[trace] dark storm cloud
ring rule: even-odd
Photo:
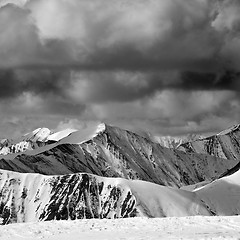
[[[210,25],[212,20],[210,4],[206,1],[157,1],[132,1],[132,4],[125,1],[104,1],[99,4],[99,1],[93,1],[90,5],[89,1],[84,0],[72,5],[62,1],[52,1],[52,4],[46,4],[45,1],[36,1],[30,6],[42,34],[48,39],[72,39],[72,43],[79,42],[81,43],[74,46],[76,53],[73,57],[72,61],[73,67],[78,67],[79,69],[96,70],[154,71],[170,69],[177,69],[181,70],[190,69],[215,69],[218,65],[215,60],[216,55],[222,43],[218,34],[214,31]],[[53,5],[59,12],[60,23],[62,14],[63,14],[66,26],[65,27],[57,26],[57,30],[51,29],[51,33],[43,18],[47,17],[39,14],[40,9],[44,10],[48,7]],[[76,31],[68,31],[66,28],[71,26],[77,24]],[[76,24],[72,19],[76,18],[79,22]],[[74,17],[69,18],[69,14],[73,14]],[[66,5],[63,10],[61,5]],[[38,2],[35,7],[35,2]]]
[[[213,73],[191,72],[177,73],[179,72],[163,72],[153,73],[131,72],[112,72],[106,71],[88,72],[75,72],[66,70],[54,69],[31,69],[10,69],[6,70],[0,70],[0,99],[10,98],[14,98],[20,95],[24,92],[29,92],[41,96],[45,99],[49,96],[56,96],[72,101],[72,105],[89,102],[101,102],[116,101],[125,102],[148,98],[158,92],[166,89],[191,91],[196,90],[205,90],[209,91],[220,90],[225,90],[240,91],[240,74],[233,72],[227,72],[221,75]],[[52,97],[50,101],[55,100]]]
[[[99,1],[75,0],[71,1],[59,0],[30,0],[21,8],[11,5],[0,8],[0,23],[1,36],[0,47],[5,50],[0,53],[0,66],[5,67],[39,67],[43,66],[73,68],[81,70],[98,70],[153,71],[177,69],[181,71],[195,69],[203,71],[210,70],[218,70],[219,64],[215,57],[221,58],[221,50],[224,46],[224,40],[227,34],[218,26],[222,26],[221,19],[217,21],[215,11],[219,11],[217,17],[221,14],[222,8],[217,9],[213,1],[201,0],[168,0],[156,1],[152,0],[146,1],[138,0],[128,1],[124,0],[120,1],[107,0]],[[226,50],[223,56],[231,57]],[[217,28],[213,27],[213,22]]]
[[[112,95],[119,99],[119,94],[113,91],[115,86],[119,88],[123,98],[128,98],[128,92],[133,99],[152,93],[153,89],[175,88],[190,89],[219,89],[223,88],[230,89],[235,87],[235,79],[221,77],[227,75],[222,69],[238,71],[238,56],[234,50],[238,45],[238,27],[239,18],[236,9],[239,9],[238,1],[229,0],[221,1],[193,0],[131,1],[91,1],[84,0],[78,1],[50,0],[31,0],[21,7],[9,4],[0,8],[0,28],[1,34],[0,49],[0,67],[12,69],[17,67],[25,69],[25,77],[33,80],[26,83],[18,82],[19,77],[9,76],[12,86],[3,96],[20,91],[25,88],[37,92],[46,91],[48,85],[50,89],[58,91],[59,75],[63,75],[70,70],[95,72],[107,78],[107,74],[101,74],[102,71],[109,71],[110,78],[113,71],[138,72],[145,73],[149,82],[144,88],[128,90],[126,86],[114,81],[105,80],[107,85],[113,89]],[[167,83],[162,78],[162,72],[179,72],[179,77],[175,78],[176,82]],[[48,74],[40,74],[42,79],[39,84],[31,69],[35,70],[41,68],[48,69]],[[70,83],[69,76],[64,76],[65,81]],[[55,83],[50,79],[56,78]],[[229,62],[234,62],[230,67]],[[1,75],[5,74],[4,70]]]
[[[26,112],[30,111],[33,113],[53,114],[74,116],[82,114],[85,110],[86,106],[84,104],[72,102],[70,98],[67,98],[65,91],[69,88],[70,83],[69,83],[71,74],[70,71],[57,69],[36,69],[32,70],[28,69],[7,69],[3,70],[0,70],[0,100],[7,108],[11,108],[16,113]],[[5,111],[9,111],[6,108]]]
[[[43,106],[44,114],[50,114],[62,116],[67,116],[69,117],[74,116],[74,117],[83,115],[86,109],[86,105],[82,104],[76,104],[66,99],[61,98],[57,98],[51,99],[48,98],[47,100],[48,104],[44,104]]]
[[[63,41],[60,39],[49,40],[43,43],[43,39],[40,38],[38,26],[36,26],[30,10],[21,8],[13,4],[8,4],[0,8],[0,30],[1,34],[0,39],[0,69],[12,69],[21,67],[26,68],[48,68],[52,66],[59,67],[70,64],[72,60],[70,55],[74,44],[67,41]]]
[[[214,73],[210,73],[188,72],[183,72],[181,75],[181,79],[182,83],[178,86],[181,88],[187,90],[225,90],[240,91],[240,72],[236,72],[226,71],[226,72],[221,74],[221,75]]]
[[[185,72],[181,73],[177,72],[169,71],[154,73],[130,72],[111,72],[83,72],[72,74],[71,80],[71,84],[68,89],[67,95],[72,96],[73,100],[77,102],[106,102],[110,101],[121,102],[126,102],[141,99],[143,100],[153,96],[158,92],[166,90],[201,91],[222,91],[226,90],[233,91],[240,91],[240,73],[231,72],[229,71],[221,74],[197,72]]]
[[[11,98],[16,97],[24,92],[31,92],[35,94],[43,94],[41,95],[50,94],[55,94],[60,95],[64,93],[64,87],[68,85],[66,79],[69,79],[70,74],[68,71],[50,70],[26,70],[20,69],[16,70],[12,69],[6,69],[4,70],[0,70],[0,98],[4,99],[5,98]]]
[[[188,90],[239,90],[240,55],[237,50],[240,45],[238,24],[239,20],[238,14],[239,6],[238,1],[230,0],[220,1],[194,0],[128,1],[124,0],[120,1],[108,0],[103,1],[75,0],[70,1],[60,0],[31,0],[21,7],[9,4],[0,8],[0,98],[16,97],[26,92],[39,96],[55,106],[56,102],[52,96],[67,100],[66,109],[70,109],[71,101],[74,110],[74,105],[83,109],[86,102],[126,102],[141,99],[145,99],[165,89]],[[64,108],[55,108],[62,112]]]
[[[10,132],[17,135],[30,131],[37,127],[49,124],[53,129],[60,122],[69,117],[70,127],[73,119],[106,121],[111,124],[148,130],[161,134],[178,134],[192,132],[206,132],[214,128],[223,129],[239,120],[240,106],[239,92],[240,86],[239,74],[240,70],[240,40],[239,36],[240,8],[239,0],[92,0],[18,0],[8,0],[16,4],[3,4],[6,0],[0,3],[0,112],[4,113],[0,124],[1,132]],[[9,119],[17,124],[13,132]]]

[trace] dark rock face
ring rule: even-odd
[[[21,177],[12,179],[6,176],[1,178],[2,187],[0,193],[0,215],[1,223],[4,224],[19,222],[23,222],[31,220],[68,220],[98,218],[118,218],[133,217],[137,215],[136,200],[131,191],[126,186],[116,185],[95,176],[87,174],[76,174],[72,175],[68,175],[52,177],[37,177],[31,176],[33,183],[26,187],[27,180]]]
[[[34,155],[27,155],[25,154],[19,155],[12,160],[0,160],[0,169],[22,172],[33,172],[48,175],[59,175],[82,172],[90,173],[107,177],[120,177],[128,179],[139,179],[167,186],[172,186],[179,187],[200,182],[204,180],[210,180],[219,176],[229,169],[236,165],[236,161],[219,158],[205,154],[187,153],[182,151],[169,149],[131,132],[116,128],[107,126],[106,129],[95,137],[81,144],[65,144],[59,145]]]
[[[96,178],[87,174],[83,174],[79,175],[67,175],[55,178],[51,183],[52,187],[49,205],[45,207],[39,218],[41,220],[65,220],[70,219],[72,220],[86,218],[86,219],[95,218],[109,218],[112,214],[114,218],[119,217],[127,217],[134,216],[135,204],[136,202],[130,191],[129,191],[125,197],[122,194],[123,189],[109,185],[107,187],[108,191],[106,199],[103,201],[100,199],[103,193],[103,188],[104,182],[98,182]],[[120,202],[121,206],[118,205]]]

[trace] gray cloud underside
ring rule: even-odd
[[[168,89],[172,89],[189,91],[194,90],[205,90],[209,91],[220,90],[225,90],[240,91],[240,73],[226,72],[220,76],[214,73],[184,72],[179,73],[173,72],[157,72],[153,73],[131,72],[112,72],[107,71],[89,72],[73,72],[69,70],[53,69],[41,69],[35,70],[17,69],[0,70],[0,98],[4,99],[16,97],[24,92],[30,92],[37,95],[41,95],[45,97],[49,95],[56,95],[63,98],[71,97],[73,91],[79,90],[79,94],[85,89],[89,93],[78,100],[94,102],[121,101],[125,102],[153,96],[156,92]]]
[[[72,86],[72,82],[76,81],[70,72],[84,72],[85,79],[92,81],[100,81],[108,89],[114,89],[111,93],[105,94],[104,98],[111,100],[132,100],[146,96],[162,89],[171,88],[191,90],[196,89],[211,90],[220,89],[239,90],[240,54],[236,50],[240,48],[239,31],[240,20],[237,9],[240,10],[239,1],[235,0],[215,1],[199,0],[174,1],[170,0],[156,1],[114,1],[110,0],[98,1],[74,0],[70,1],[60,0],[31,0],[20,6],[9,4],[0,7],[0,29],[1,33],[0,48],[0,66],[2,70],[0,74],[1,98],[15,96],[23,91],[31,91],[38,94],[49,92],[61,93]],[[141,74],[147,82],[144,87],[136,89],[136,86],[129,90],[127,85],[115,80],[114,72],[124,71],[130,75],[136,73]],[[120,92],[113,92],[116,87]],[[125,78],[131,77],[126,74]]]
[[[216,121],[216,127],[232,123],[239,118],[240,64],[240,2],[236,0],[137,0],[133,1],[97,0],[30,0],[12,4],[2,4],[0,10],[0,107],[10,114],[33,113],[78,116],[83,116],[87,119],[99,119],[117,121],[121,119],[145,121],[141,126],[149,125],[148,121],[157,126],[168,124],[173,128],[182,127],[182,133],[189,130],[204,131],[209,128],[211,121]],[[233,120],[228,120],[231,113]],[[10,110],[4,107],[7,103]],[[190,124],[186,128],[186,120]]]
[[[228,28],[224,26],[220,27],[222,10],[217,8],[217,4],[209,4],[215,1],[201,1],[197,0],[175,1],[168,0],[156,1],[134,1],[126,6],[127,1],[90,1],[61,1],[31,0],[22,8],[12,5],[3,6],[0,10],[1,49],[0,54],[0,67],[5,68],[21,67],[26,68],[49,68],[53,67],[94,71],[103,70],[148,71],[170,70],[175,69],[182,71],[196,70],[201,71],[214,72],[230,68],[235,70],[239,69],[238,57],[233,49],[240,45],[236,38],[236,27],[239,21],[237,17]],[[240,7],[237,1],[232,1],[232,8]]]

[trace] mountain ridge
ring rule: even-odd
[[[123,129],[102,124],[83,131],[72,132],[66,137],[57,142],[29,151],[16,155],[12,154],[4,156],[0,160],[0,168],[13,171],[26,172],[35,172],[48,175],[61,175],[82,172],[86,172],[102,176],[144,180],[168,186],[181,187],[187,185],[196,183],[207,180],[209,181],[216,178],[236,165],[236,161],[232,160],[226,161],[227,160],[204,154],[193,153],[189,154],[178,150],[166,148],[143,137],[135,133]]]
[[[207,206],[198,198],[197,194],[182,190],[170,188],[147,182],[138,180],[132,181],[120,178],[107,178],[85,173],[74,174],[58,176],[46,176],[38,174],[26,174],[0,170],[0,219],[3,224],[22,222],[31,222],[51,220],[71,220],[87,218],[118,218],[143,216],[148,217],[184,216],[199,215],[212,215]]]
[[[40,129],[24,136],[25,140],[34,139],[37,143],[38,139],[46,143],[34,149],[14,154],[2,155],[0,162],[0,222],[4,224],[20,222],[31,222],[53,220],[71,220],[87,218],[113,218],[136,217],[160,217],[205,215],[207,216],[240,214],[240,207],[238,199],[240,173],[238,168],[239,164],[234,158],[226,159],[205,153],[188,152],[164,147],[157,143],[135,133],[116,127],[100,124],[81,131],[65,131],[56,133],[47,144],[48,137],[55,133]],[[223,140],[233,136],[237,139],[238,127],[221,132],[218,136]],[[229,206],[226,198],[229,197]]]
[[[219,133],[205,138],[199,139],[194,141],[181,144],[178,148],[180,150],[189,153],[194,153],[192,152],[199,153],[208,154],[214,156],[227,159],[234,159],[238,164],[240,157],[240,125],[238,124],[237,124]]]
[[[27,174],[8,171],[4,170],[0,170],[0,220],[1,224],[5,224],[21,222],[32,222],[54,220],[70,220],[96,218],[154,217],[169,217],[192,216],[223,216],[236,215],[240,214],[240,209],[239,196],[240,186],[239,182],[240,176],[240,170],[230,176],[222,178],[192,191],[187,191],[159,185],[145,181],[135,180],[129,180],[121,178],[110,178],[84,173],[71,174],[58,176],[49,176],[38,174],[27,173]]]

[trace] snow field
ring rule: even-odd
[[[146,240],[169,239],[240,239],[240,216],[222,217],[210,217],[196,216],[194,217],[188,217],[152,218],[139,218],[117,219],[97,219],[69,221],[54,221],[33,223],[13,224],[0,227],[0,239],[3,240],[54,240],[80,240],[91,240],[95,239],[102,240],[138,240],[142,239]]]

